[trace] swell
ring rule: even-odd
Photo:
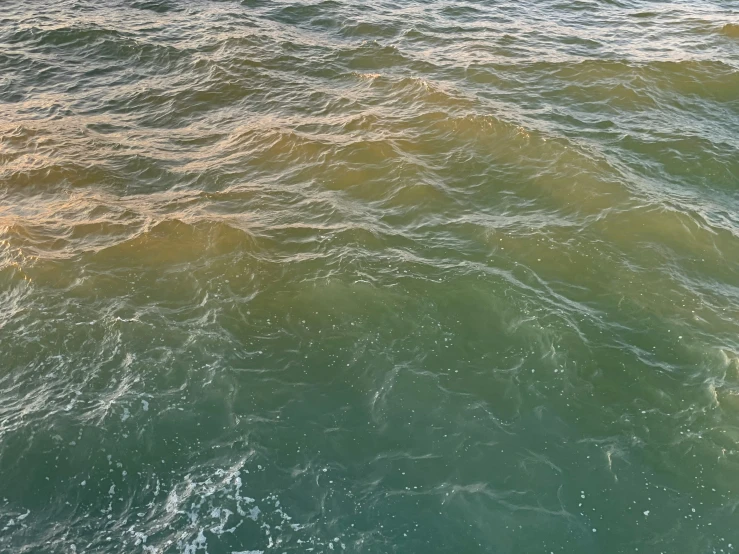
[[[96,168],[39,164],[36,168],[22,157],[7,165],[5,193],[13,195],[67,190],[71,184],[84,189],[103,183],[119,183],[118,191],[130,189],[126,181],[181,183],[183,176],[205,190],[218,191],[219,175],[227,182],[228,166],[242,166],[264,176],[279,168],[293,167],[283,174],[283,183],[295,183],[295,189],[277,189],[267,181],[255,186],[254,206],[266,202],[275,207],[274,223],[282,218],[295,219],[291,205],[303,197],[318,193],[328,200],[324,214],[337,209],[347,215],[355,208],[349,204],[342,206],[336,193],[349,194],[354,201],[366,202],[364,218],[387,225],[398,215],[408,230],[422,229],[423,219],[414,221],[416,214],[428,214],[428,210],[448,210],[447,219],[457,216],[457,206],[466,198],[490,198],[508,191],[537,203],[546,202],[560,212],[580,218],[597,216],[613,206],[633,207],[635,189],[626,182],[627,176],[605,159],[574,148],[568,141],[556,139],[489,116],[475,114],[454,116],[441,112],[431,112],[397,124],[380,120],[376,139],[346,138],[340,141],[307,134],[264,129],[251,129],[225,137],[175,173],[163,171],[161,159],[146,160],[129,156]],[[248,204],[200,202],[195,191],[193,197],[182,203],[187,193],[176,193],[163,206],[155,201],[148,217],[183,216],[185,210],[203,217],[248,208]],[[64,212],[78,208],[76,203],[50,196],[47,211],[70,223],[87,218],[85,213]],[[434,106],[434,92],[412,81],[395,86],[395,93],[410,99],[422,91],[421,100]],[[457,184],[454,176],[463,168],[477,167],[480,174]],[[323,178],[305,188],[305,175],[318,172]],[[341,130],[354,125],[354,118],[335,128]],[[137,200],[115,200],[122,205],[133,205]],[[701,211],[699,198],[693,213]],[[646,204],[656,202],[644,195]],[[484,201],[479,209],[488,210]]]
[[[32,27],[19,30],[7,37],[8,44],[22,46],[25,53],[33,54],[55,54],[59,61],[59,56],[72,55],[89,63],[117,61],[118,62],[140,64],[140,67],[155,66],[159,72],[169,69],[175,71],[180,63],[189,59],[191,52],[168,44],[152,42],[135,33],[119,31],[115,29],[85,25],[86,26]]]
[[[591,60],[577,63],[532,62],[525,72],[520,66],[479,66],[466,76],[476,83],[500,85],[494,73],[504,68],[518,76],[503,89],[483,93],[494,100],[509,102],[513,96],[530,98],[538,113],[552,113],[554,125],[548,131],[582,138],[614,159],[625,159],[641,178],[647,177],[651,188],[655,182],[668,180],[678,185],[683,193],[698,195],[707,188],[730,195],[735,188],[739,171],[737,164],[736,115],[739,106],[732,91],[739,87],[739,74],[733,66],[721,61],[637,62]],[[560,102],[563,95],[570,102],[552,110],[549,100]],[[519,119],[527,118],[525,114],[514,114]]]
[[[494,82],[496,72],[510,73],[512,82],[547,90],[551,79],[567,87],[564,91],[583,100],[588,96],[594,101],[606,103],[621,102],[612,105],[625,108],[654,107],[656,103],[679,97],[694,97],[722,104],[731,109],[737,109],[734,91],[739,83],[739,71],[732,65],[720,60],[640,61],[625,60],[585,60],[554,62],[533,61],[512,64],[500,63],[472,65],[468,70],[474,72],[469,76],[483,83]]]

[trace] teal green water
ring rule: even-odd
[[[0,3],[0,553],[370,553],[732,553],[739,548],[739,4],[729,1],[483,1],[378,2],[38,0]]]

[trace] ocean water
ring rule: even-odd
[[[181,553],[185,554],[378,553],[733,553],[739,549],[739,4],[731,0],[309,1],[109,0],[7,0],[0,3],[0,553]]]

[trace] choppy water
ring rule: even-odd
[[[728,1],[343,2],[35,0],[0,3],[0,551],[16,553],[603,553],[729,553],[739,548],[739,4]]]

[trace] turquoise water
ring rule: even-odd
[[[316,2],[116,0],[33,1],[0,3],[0,551],[12,553],[662,553],[730,553],[739,550],[739,7],[731,1]]]

